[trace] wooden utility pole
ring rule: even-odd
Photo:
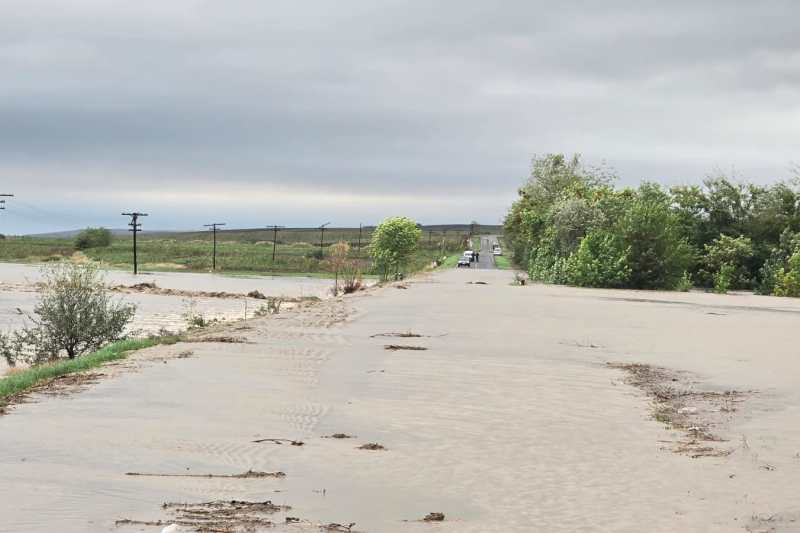
[[[273,244],[272,263],[274,264],[276,257],[276,246],[278,229],[280,229],[284,228],[284,226],[272,225],[271,226],[267,226],[268,229],[272,229],[273,231]]]
[[[321,231],[320,249],[321,255],[322,257],[324,254],[324,236],[325,228],[331,223],[329,222],[326,223],[321,225],[319,228]]]
[[[361,222],[359,225],[358,246],[357,244],[358,254],[359,258],[361,255],[361,249],[362,237],[363,225]]]
[[[216,259],[217,237],[217,228],[220,226],[225,226],[225,223],[214,223],[210,224],[206,224],[203,226],[211,228],[213,235],[213,241],[212,262],[212,271],[216,271]]]
[[[5,205],[6,201],[5,199],[0,199],[0,210],[4,210],[6,209]],[[12,194],[2,193],[1,195],[0,193],[0,197],[14,197],[14,194]]]
[[[0,199],[0,210],[6,210],[6,205],[5,207],[6,200],[3,198],[4,199]],[[15,195],[11,194],[3,193],[4,194],[0,194],[0,197],[13,197]]]
[[[123,216],[131,216],[131,221],[128,225],[132,228],[128,230],[133,233],[133,248],[134,270],[134,275],[138,274],[137,242],[137,233],[141,231],[141,223],[138,222],[139,217],[145,217],[149,214],[137,212],[132,212],[128,213],[122,213]]]

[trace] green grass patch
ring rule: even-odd
[[[17,371],[6,377],[0,379],[0,407],[6,405],[9,399],[25,392],[49,380],[65,375],[84,371],[98,367],[108,362],[125,358],[129,352],[149,347],[163,343],[169,343],[175,339],[169,338],[152,338],[154,339],[124,340],[111,344],[98,351],[69,360],[64,360],[52,363],[44,364]]]
[[[499,269],[508,270],[513,268],[510,259],[506,256],[494,256],[495,265]]]
[[[340,230],[332,235],[327,232],[325,246],[320,250],[319,241],[305,242],[294,240],[302,237],[312,239],[314,233],[286,232],[282,239],[280,233],[274,260],[272,243],[268,232],[220,232],[217,247],[217,272],[238,275],[260,275],[332,277],[331,266],[328,260],[328,247],[335,242],[334,237],[352,242],[351,259],[357,261],[364,276],[380,274],[370,260],[366,246],[369,233],[362,236],[362,248],[357,250],[357,227],[356,233]],[[139,269],[143,272],[210,272],[212,264],[212,245],[208,232],[165,236],[144,235],[139,238],[138,247]],[[76,253],[71,240],[23,237],[6,239],[0,242],[0,261],[27,263],[39,263],[69,258]],[[408,273],[424,270],[434,260],[461,247],[458,236],[453,234],[437,239],[437,234],[428,239],[427,233],[421,240],[407,267]],[[89,259],[102,263],[105,268],[128,270],[132,269],[132,244],[130,238],[118,236],[113,239],[110,246],[84,249],[79,253]]]
[[[458,261],[461,256],[460,254],[453,254],[446,257],[446,258],[440,266],[440,268],[456,268]]]

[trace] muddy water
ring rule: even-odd
[[[161,528],[114,527],[115,518],[160,519],[162,502],[257,499],[294,507],[273,517],[281,524],[287,515],[319,523],[355,523],[357,531],[463,533],[548,531],[697,532],[796,531],[800,444],[797,339],[800,301],[765,297],[592,290],[539,286],[513,287],[507,271],[454,270],[410,282],[406,291],[390,288],[251,322],[251,330],[240,331],[252,344],[207,344],[162,346],[134,356],[132,369],[119,373],[70,398],[41,397],[0,418],[0,532],[155,531]],[[714,429],[732,451],[729,456],[694,459],[669,450],[679,434],[651,418],[650,399],[625,382],[625,375],[605,364],[609,361],[661,365],[689,375],[699,389],[757,391]],[[125,472],[236,474],[250,469],[287,472],[283,479],[224,479],[125,477]],[[303,447],[251,442],[261,438],[302,439]],[[383,345],[394,342],[427,347],[426,351],[386,351]],[[447,521],[430,525],[414,521],[431,512],[444,512]],[[427,337],[394,339],[372,335],[411,330]],[[321,439],[334,431],[358,435],[354,440]],[[365,442],[380,442],[387,451],[356,450]],[[191,359],[169,359],[171,351],[194,350]],[[292,526],[272,531],[320,531]]]
[[[146,282],[155,283],[157,287],[186,291],[212,291],[245,294],[256,289],[266,296],[282,296],[291,297],[314,296],[323,298],[328,296],[332,281],[325,279],[302,277],[230,276],[199,273],[145,273],[135,276],[129,272],[107,271],[106,280],[111,285],[130,285]],[[151,333],[163,328],[174,331],[186,328],[185,314],[191,310],[207,319],[234,320],[250,317],[265,302],[261,300],[247,298],[235,299],[158,295],[134,293],[130,294],[119,294],[117,298],[137,305],[137,314],[130,329]],[[21,327],[25,321],[23,312],[31,314],[37,298],[34,284],[41,280],[41,272],[39,266],[1,263],[0,268],[0,331],[8,331]],[[0,360],[0,374],[5,368],[5,361]]]

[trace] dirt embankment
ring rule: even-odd
[[[148,294],[194,298],[213,298],[234,299],[249,298],[261,300],[269,300],[272,298],[278,298],[285,303],[301,303],[319,301],[320,297],[312,296],[290,297],[279,296],[281,297],[268,296],[255,289],[247,293],[235,293],[223,291],[196,291],[158,287],[155,282],[143,282],[132,285],[117,285],[109,288],[113,291],[128,294]]]

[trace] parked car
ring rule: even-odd
[[[501,248],[497,247],[493,249],[493,255],[497,256],[501,256],[502,255],[502,251]]]
[[[471,264],[471,257],[470,257],[466,255],[462,255],[459,259],[457,265],[458,269],[459,268],[465,267],[470,268]]]

